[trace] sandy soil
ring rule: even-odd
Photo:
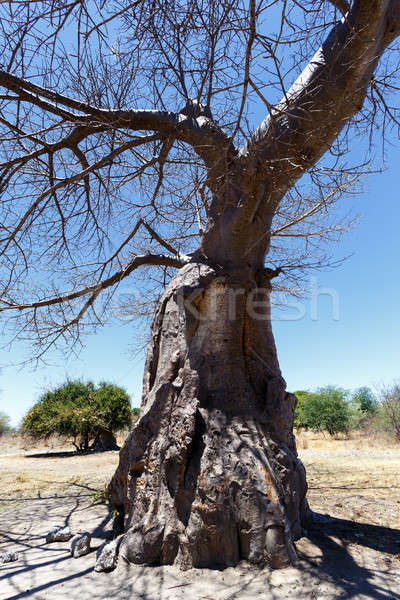
[[[0,551],[15,550],[19,553],[18,561],[0,566],[0,600],[15,600],[25,598],[61,600],[112,599],[150,600],[201,599],[212,600],[295,599],[357,599],[400,600],[400,449],[359,449],[351,445],[338,445],[336,449],[308,448],[299,451],[307,468],[310,488],[309,500],[317,518],[305,537],[296,543],[299,556],[298,567],[279,571],[257,570],[245,564],[222,571],[196,570],[181,572],[172,567],[150,568],[137,566],[128,568],[120,561],[117,570],[110,574],[94,573],[95,550],[109,534],[111,523],[106,505],[92,503],[114,470],[118,455],[113,452],[80,457],[67,454],[0,457]],[[93,552],[77,560],[69,556],[69,543],[45,544],[45,535],[51,526],[68,523],[74,532],[89,530],[93,535]]]
[[[51,497],[62,496],[66,492],[75,494],[79,493],[83,496],[90,497],[101,493],[115,470],[118,460],[118,451],[80,456],[69,451],[44,454],[0,456],[0,513],[12,505],[40,498],[46,499]]]

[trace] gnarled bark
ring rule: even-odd
[[[148,564],[178,564],[183,568],[233,566],[243,559],[258,565],[282,566],[294,561],[296,556],[293,541],[301,534],[301,524],[307,513],[305,471],[297,455],[292,430],[295,397],[285,391],[285,383],[280,373],[269,317],[269,286],[261,288],[256,278],[244,280],[220,273],[206,264],[190,263],[173,279],[160,301],[152,327],[152,337],[145,370],[141,417],[121,450],[119,466],[109,486],[109,496],[114,506],[124,513],[125,536],[120,551],[128,562]]]

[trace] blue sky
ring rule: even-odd
[[[338,269],[315,274],[319,288],[332,288],[337,295],[339,304],[339,318],[335,320],[332,314],[332,299],[326,295],[318,296],[318,319],[312,320],[310,302],[304,302],[305,316],[299,320],[273,321],[282,372],[290,390],[307,389],[327,384],[336,384],[350,389],[365,385],[371,386],[400,377],[400,322],[398,310],[400,295],[399,261],[400,253],[400,238],[398,232],[400,213],[398,185],[398,172],[400,165],[400,149],[395,147],[387,154],[386,172],[370,175],[364,179],[364,193],[341,200],[341,209],[345,214],[352,205],[361,218],[360,222],[334,250],[337,257],[352,254]],[[129,349],[134,338],[134,323],[120,326],[106,326],[96,335],[86,339],[86,347],[78,359],[62,362],[58,360],[55,365],[40,368],[36,371],[5,366],[0,373],[0,407],[11,416],[15,426],[44,389],[61,382],[67,377],[91,379],[97,382],[103,379],[114,381],[127,389],[135,406],[139,405],[144,361],[143,354],[132,359]],[[0,355],[0,363],[19,362],[27,350],[21,343],[9,353],[3,351]]]
[[[364,180],[364,193],[348,200],[360,215],[361,221],[334,250],[339,255],[353,254],[340,267],[332,271],[317,274],[318,286],[335,289],[339,302],[339,320],[332,320],[332,302],[329,296],[319,296],[318,301],[318,320],[311,320],[309,303],[306,316],[301,321],[287,322],[275,322],[274,327],[282,372],[291,390],[308,388],[333,383],[350,389],[364,385],[374,386],[400,377],[400,321],[399,314],[400,282],[399,273],[400,239],[398,232],[398,222],[400,215],[398,180],[400,161],[400,148],[391,149],[387,159],[387,170],[383,173],[371,175]],[[345,198],[341,204],[345,210]]]

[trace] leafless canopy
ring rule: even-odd
[[[69,337],[75,344],[83,329],[93,329],[108,316],[116,290],[123,289],[124,282],[135,270],[144,296],[152,290],[152,280],[162,284],[197,251],[204,233],[218,226],[218,220],[229,207],[238,213],[238,227],[252,233],[245,241],[249,248],[263,238],[273,239],[267,263],[287,272],[322,262],[321,239],[338,237],[344,225],[329,211],[342,191],[357,180],[357,170],[347,167],[344,158],[349,132],[372,135],[376,121],[382,126],[398,123],[398,113],[391,100],[395,92],[398,55],[395,43],[400,27],[400,0],[355,0],[349,8],[347,1],[227,0],[90,0],[15,0],[0,5],[1,49],[0,94],[0,261],[0,310],[17,337],[32,337],[38,346],[37,356]]]

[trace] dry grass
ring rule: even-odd
[[[327,513],[333,516],[353,520],[359,522],[379,525],[400,530],[400,452],[391,455],[353,454],[338,456],[333,453],[329,456],[313,455],[313,451],[304,450],[299,452],[306,467],[309,488],[308,499],[313,510],[318,512]]]
[[[61,457],[44,456],[40,457],[19,455],[19,456],[0,457],[0,510],[7,508],[12,500],[60,495],[73,488],[76,492],[80,491],[85,494],[92,495],[102,489],[112,476],[118,461],[118,452],[107,452],[99,454],[92,454],[84,456],[68,455]]]
[[[336,452],[343,450],[389,450],[400,451],[400,444],[395,437],[387,433],[371,428],[364,430],[353,430],[348,435],[340,434],[336,437],[332,437],[326,432],[317,433],[300,429],[295,431],[297,446],[298,450],[307,449],[331,450]]]
[[[27,453],[61,451],[74,451],[74,448],[70,440],[64,437],[55,434],[45,439],[37,440],[28,436],[23,436],[18,433],[7,433],[0,436],[0,456],[4,454]],[[116,433],[117,443],[122,446],[128,434],[128,431],[121,431]]]
[[[70,444],[64,439],[54,436],[39,444],[33,440],[27,439],[15,434],[9,434],[0,438],[0,510],[5,510],[15,499],[40,498],[64,494],[68,491],[74,490],[83,494],[97,496],[112,476],[118,461],[118,451],[81,455],[77,455]]]
[[[299,453],[306,467],[309,490],[308,497],[310,505],[314,511],[330,514],[335,517],[400,529],[400,445],[394,437],[373,431],[352,431],[349,436],[340,436],[336,439],[327,434],[299,431],[296,436]]]

